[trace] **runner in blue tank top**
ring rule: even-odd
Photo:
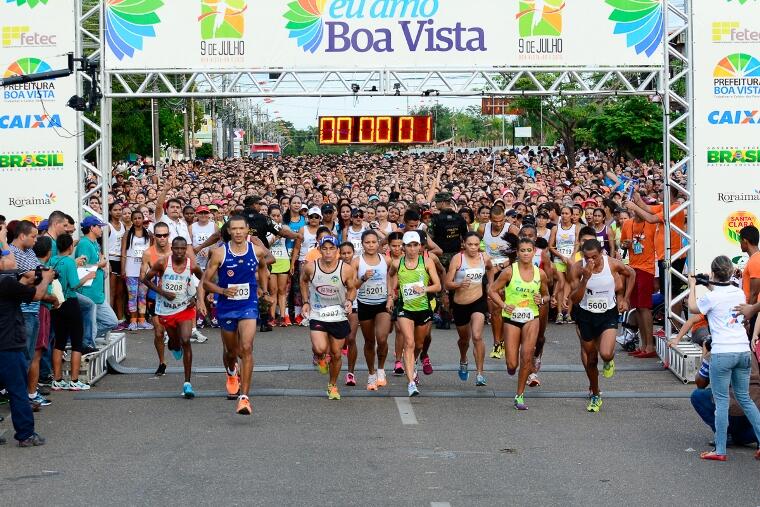
[[[247,240],[248,227],[244,217],[236,215],[230,218],[223,232],[224,246],[216,249],[212,253],[203,279],[204,286],[208,292],[218,294],[217,314],[224,346],[224,361],[227,372],[227,395],[229,399],[238,399],[236,413],[250,416],[252,410],[248,396],[250,389],[253,367],[253,356],[252,351],[256,330],[259,296],[269,298],[268,287],[269,274],[267,266],[275,261],[269,250],[259,243],[252,243]],[[241,362],[238,369],[238,357]],[[217,282],[213,281],[216,276]]]

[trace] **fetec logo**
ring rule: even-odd
[[[60,117],[58,114],[49,115],[43,114],[41,115],[4,115],[0,116],[0,129],[26,129],[49,128],[62,127]]]
[[[747,28],[742,29],[739,21],[721,21],[712,23],[712,41],[715,43],[743,43],[760,42],[760,31],[751,30]]]
[[[7,85],[1,89],[3,99],[10,102],[19,101],[37,101],[43,99],[55,99],[55,85],[53,80],[24,83],[13,85]],[[38,58],[21,58],[11,63],[3,74],[4,78],[51,71],[50,65]]]
[[[105,34],[106,42],[114,55],[120,60],[126,57],[132,58],[136,51],[143,51],[143,40],[148,37],[156,37],[154,26],[161,22],[156,12],[163,4],[163,0],[107,0],[105,8]]]
[[[486,51],[484,30],[480,27],[464,27],[460,21],[453,26],[436,26],[435,17],[439,9],[439,0],[296,0],[287,5],[289,9],[284,15],[290,35],[305,52],[315,53],[327,38],[323,52],[345,52],[351,50],[359,53],[370,52],[394,52],[402,43],[411,52],[463,52]],[[356,28],[349,22],[354,19],[360,20],[371,19],[374,25],[395,22],[400,32],[400,37],[396,37],[389,27],[367,28]]]
[[[756,125],[760,124],[760,110],[715,110],[708,113],[708,122],[713,125]]]
[[[6,0],[6,4],[15,4],[18,6],[27,5],[31,8],[35,8],[37,5],[42,4],[44,5],[48,3],[48,0]]]
[[[63,167],[64,163],[64,157],[63,153],[57,152],[14,152],[12,153],[0,153],[0,168],[48,168]]]
[[[35,205],[38,206],[55,204],[57,201],[57,196],[53,192],[47,193],[40,197],[31,196],[21,197],[9,197],[9,201],[8,205],[14,207],[23,207]]]
[[[30,25],[11,25],[2,27],[2,43],[3,47],[51,47],[56,45],[57,41],[57,36],[30,31]]]
[[[746,211],[737,211],[732,213],[725,219],[723,229],[724,235],[730,242],[738,244],[740,240],[739,232],[743,227],[751,225],[758,226],[758,219],[753,213]]]
[[[760,60],[750,54],[742,53],[734,53],[722,58],[715,67],[713,73],[713,94],[720,97],[750,97],[760,95]]]
[[[707,163],[710,164],[738,165],[747,164],[756,164],[760,162],[760,149],[755,148],[751,149],[730,149],[711,149],[707,151]]]
[[[627,47],[633,47],[638,55],[643,53],[651,57],[662,43],[664,32],[664,25],[663,4],[662,0],[604,0],[607,4],[614,8],[608,19],[615,22],[614,35],[625,35]]]
[[[201,0],[201,14],[198,18],[201,30],[201,36],[204,40],[215,39],[239,39],[243,37],[245,29],[245,21],[244,14],[247,9],[247,5],[245,0]]]
[[[564,0],[519,0],[519,11],[515,18],[518,19],[518,29],[520,37],[557,37],[562,35],[562,12],[566,5]]]

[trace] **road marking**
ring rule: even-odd
[[[448,502],[431,502],[430,505],[432,507],[451,507],[451,504]]]
[[[404,425],[417,425],[418,423],[416,416],[415,416],[413,408],[408,398],[400,397],[394,397],[401,420]]]

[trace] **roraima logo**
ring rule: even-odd
[[[756,125],[760,124],[760,110],[713,110],[708,115],[708,122],[713,125]]]
[[[0,116],[0,129],[30,129],[62,127],[60,117],[58,114],[49,115],[43,114],[41,115],[6,115]]]
[[[55,204],[57,200],[57,196],[51,192],[38,197],[35,196],[19,197],[10,196],[8,204],[10,206],[19,208],[29,206],[42,206]]]
[[[436,17],[439,13],[439,0],[296,0],[288,4],[289,10],[284,15],[290,35],[305,52],[315,53],[320,47],[325,52],[391,53],[402,47],[411,52],[465,52],[486,51],[485,34],[482,27],[468,27],[459,22],[446,26],[438,25]],[[367,24],[368,20],[373,28],[356,27],[357,23]]]

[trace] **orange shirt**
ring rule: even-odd
[[[662,222],[657,225],[657,232],[655,238],[655,249],[658,260],[663,260],[665,255],[664,239],[665,227],[664,206],[659,204],[650,206],[652,214],[656,215]],[[674,253],[682,248],[681,236],[675,230],[671,230],[671,252]],[[685,232],[685,213],[682,211],[673,217],[672,224]],[[671,211],[677,208],[679,204],[673,203],[671,206]]]
[[[644,221],[636,223],[632,218],[623,223],[621,231],[621,241],[631,241],[628,250],[630,267],[644,271],[654,275],[655,271],[655,237],[657,228],[657,224],[651,224]],[[636,243],[642,246],[640,253],[636,253]]]
[[[316,261],[322,257],[319,248],[314,247],[308,250],[305,259],[308,262]]]
[[[742,287],[748,303],[754,304],[757,301],[749,301],[750,295],[750,282],[752,278],[760,279],[760,254],[754,254],[749,258],[742,275]]]

